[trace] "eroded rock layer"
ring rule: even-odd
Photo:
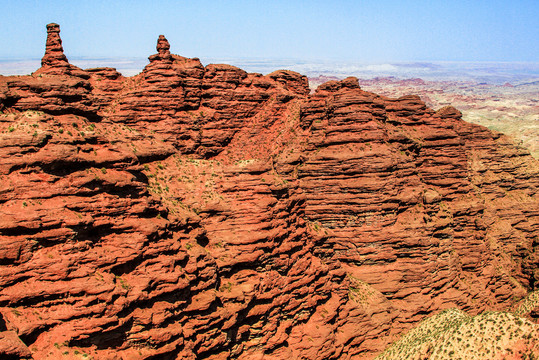
[[[327,82],[310,95],[306,76],[282,70],[267,75],[251,74],[229,65],[202,65],[199,60],[173,55],[165,36],[159,36],[157,52],[139,75],[126,79],[113,68],[79,69],[69,64],[62,50],[58,25],[50,24],[43,67],[30,76],[0,77],[0,355],[15,358],[54,359],[84,356],[96,359],[329,359],[372,358],[392,340],[430,314],[455,306],[474,314],[487,309],[505,309],[538,286],[539,163],[503,135],[462,121],[460,112],[450,106],[434,112],[415,96],[390,99],[361,90],[356,78]]]

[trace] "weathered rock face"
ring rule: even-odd
[[[60,25],[53,23],[47,25],[47,31],[46,50],[41,62],[42,67],[37,70],[35,74],[44,74],[65,75],[78,76],[76,77],[88,78],[87,74],[79,68],[69,63],[67,58],[63,52],[62,41],[59,34],[60,32]]]
[[[474,314],[486,309],[504,309],[538,285],[539,163],[501,134],[462,121],[458,110],[448,107],[435,112],[414,95],[392,100],[361,90],[356,78],[327,82],[310,95],[306,77],[290,71],[277,71],[263,77],[228,65],[202,65],[199,60],[170,54],[168,41],[160,35],[156,53],[141,74],[127,79],[110,67],[75,71],[63,55],[56,25],[51,24],[42,68],[31,76],[0,78],[0,355],[48,360],[85,354],[96,359],[196,359],[371,358],[398,335],[428,315],[455,305]]]
[[[42,67],[55,68],[68,68],[69,64],[67,58],[63,52],[62,42],[59,34],[60,32],[60,27],[58,24],[52,23],[47,25],[47,32],[46,51],[41,63]]]
[[[62,44],[59,34],[59,24],[47,24],[47,42],[45,55],[42,59],[42,67],[29,76],[2,77],[1,84],[3,92],[0,98],[2,102],[0,109],[9,108],[17,111],[32,110],[44,111],[50,114],[72,114],[81,115],[96,121],[100,120],[97,114],[98,106],[98,101],[93,101],[91,84],[88,80],[91,74],[69,63],[63,52]]]

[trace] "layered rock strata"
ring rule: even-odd
[[[0,348],[3,357],[43,359],[83,356],[99,359],[281,359],[285,358],[330,359],[371,358],[395,338],[428,315],[454,306],[475,314],[487,309],[505,309],[538,285],[539,249],[538,162],[503,135],[462,121],[460,112],[450,106],[434,112],[415,96],[392,99],[363,91],[355,78],[327,82],[310,95],[306,77],[291,71],[277,71],[268,75],[251,74],[230,65],[215,64],[203,66],[200,61],[171,54],[169,42],[161,34],[156,53],[140,74],[127,79],[110,67],[82,70],[71,66],[63,54],[58,26],[50,23],[42,68],[30,76],[0,77]]]

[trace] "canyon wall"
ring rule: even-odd
[[[264,76],[221,64],[202,65],[200,61],[171,54],[167,39],[160,35],[156,53],[141,73],[128,79],[112,68],[78,69],[64,55],[57,25],[49,23],[46,49],[41,68],[29,76],[0,76],[0,354],[6,358],[51,359],[82,355],[96,359],[371,359],[398,336],[429,315],[454,306],[474,314],[490,309],[505,309],[537,287],[539,276],[539,163],[504,135],[464,122],[456,108],[428,109],[417,95],[391,99],[361,90],[356,78],[326,82],[310,93],[306,76],[283,69]]]

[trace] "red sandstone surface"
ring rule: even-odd
[[[399,80],[393,77],[375,77],[377,78],[359,80],[360,86],[364,89],[389,97],[398,97],[409,94],[419,95],[428,107],[436,108],[451,105],[462,111],[464,120],[473,123],[484,126],[511,136],[517,141],[521,141],[535,158],[539,159],[539,130],[537,126],[539,119],[539,108],[538,104],[539,82],[529,80],[515,81],[515,85],[509,84],[500,85],[484,83],[476,81],[423,80],[416,78]],[[309,78],[311,86],[318,86],[322,77]]]
[[[539,275],[539,165],[528,153],[502,134],[462,121],[460,111],[449,106],[434,112],[415,95],[392,99],[361,90],[357,78],[325,82],[311,95],[306,77],[283,69],[264,76],[222,64],[202,65],[199,60],[171,54],[167,40],[160,35],[156,53],[141,73],[128,79],[112,68],[81,69],[69,64],[62,51],[58,25],[50,23],[43,66],[30,76],[0,76],[0,349],[1,358],[65,359],[369,359],[428,315],[454,306],[474,314],[489,309],[506,309],[538,285]]]

